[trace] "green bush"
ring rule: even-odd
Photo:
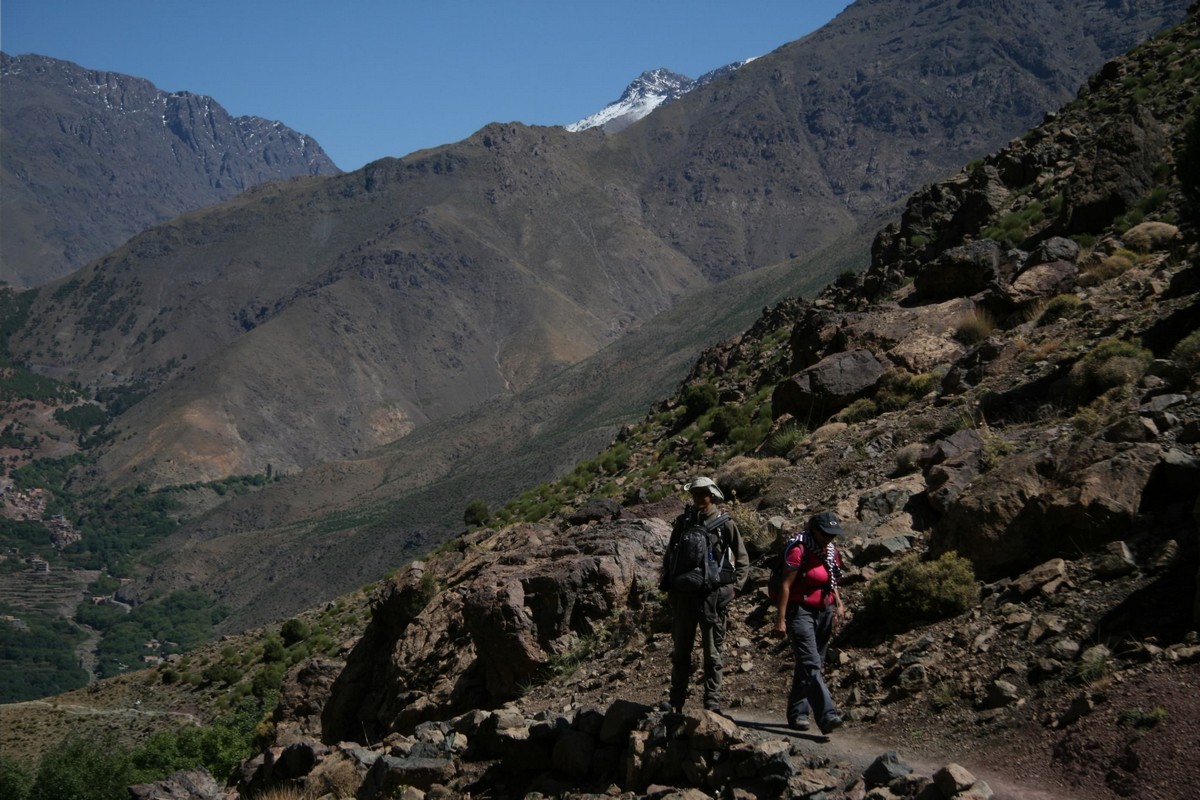
[[[68,738],[43,756],[30,795],[31,800],[123,800],[128,796],[127,787],[138,781],[128,752],[110,737],[98,742],[95,737],[78,735]]]
[[[865,593],[865,606],[868,614],[879,621],[891,632],[901,632],[918,625],[940,620],[962,613],[976,604],[979,599],[979,590],[970,561],[951,552],[933,561],[921,561],[916,554],[907,555],[872,580]]]
[[[1071,315],[1078,309],[1081,304],[1079,297],[1074,294],[1058,294],[1050,299],[1040,309],[1036,318],[1037,325],[1047,325]]]
[[[33,783],[33,778],[18,762],[6,755],[0,753],[0,796],[9,800],[26,800],[30,799]]]
[[[1069,375],[1070,385],[1077,402],[1087,402],[1114,388],[1131,385],[1140,379],[1153,357],[1151,352],[1135,343],[1121,340],[1109,339],[1101,342],[1072,367]]]
[[[310,629],[303,621],[297,618],[292,618],[283,623],[280,633],[285,643],[290,646],[307,638],[310,634]]]
[[[871,419],[878,415],[879,411],[878,407],[874,400],[867,398],[860,398],[838,413],[835,417],[837,421],[850,424]]]
[[[804,428],[794,423],[786,423],[773,433],[767,441],[767,449],[772,455],[785,456],[803,442],[807,434]]]
[[[930,393],[937,385],[936,376],[932,373],[913,374],[901,369],[890,369],[882,378],[874,397],[877,408],[884,410],[900,410]]]
[[[681,398],[686,409],[686,413],[681,421],[685,424],[696,419],[717,405],[719,397],[717,387],[708,383],[690,385],[683,390]]]
[[[1183,193],[1195,210],[1200,211],[1200,104],[1194,104],[1190,119],[1185,125],[1183,146],[1176,158],[1176,170]]]
[[[466,507],[463,518],[465,524],[469,527],[480,527],[486,525],[490,516],[488,507],[485,501],[476,499],[470,502]]]
[[[1176,344],[1171,353],[1171,357],[1180,368],[1194,375],[1200,372],[1200,329],[1193,332]]]
[[[748,425],[751,417],[750,412],[745,406],[730,404],[720,406],[713,414],[709,430],[721,440],[729,440],[731,432],[738,428]]]

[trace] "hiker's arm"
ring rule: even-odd
[[[781,583],[777,608],[777,616],[774,631],[777,635],[786,635],[786,616],[788,603],[790,595],[790,589],[798,573],[797,570],[787,569],[783,572]]]

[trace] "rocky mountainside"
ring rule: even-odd
[[[75,270],[110,251],[136,233],[187,211],[218,203],[264,181],[310,175],[333,175],[340,172],[316,141],[277,122],[255,117],[232,117],[214,99],[185,92],[165,93],[143,79],[116,73],[90,70],[66,61],[31,54],[15,56],[0,53],[0,193],[3,197],[0,218],[0,279],[16,287],[38,286]]]
[[[154,487],[252,473],[290,477],[202,514],[164,544],[136,593],[146,600],[183,587],[200,588],[230,608],[226,631],[262,624],[372,579],[453,534],[472,499],[498,506],[572,469],[684,375],[696,349],[746,327],[764,305],[795,294],[809,295],[841,272],[861,270],[868,261],[866,236],[818,222],[838,208],[831,195],[772,191],[757,210],[778,217],[779,229],[805,251],[829,240],[825,255],[762,266],[678,305],[675,299],[715,277],[726,246],[755,239],[776,225],[742,202],[792,168],[817,171],[803,186],[825,186],[820,160],[855,141],[828,141],[817,158],[797,112],[796,76],[828,62],[804,87],[805,95],[841,81],[842,36],[789,46],[671,104],[615,136],[493,125],[465,142],[400,161],[384,161],[351,175],[265,187],[152,230],[87,270],[40,293],[25,330],[14,338],[30,361],[66,378],[159,388],[125,415],[101,463],[78,477],[85,482]],[[920,40],[883,46],[882,29],[909,23],[889,16],[872,28],[855,13],[847,16],[896,71],[907,70]],[[995,20],[980,6],[919,27],[923,36],[970,29],[983,40],[996,35]],[[740,119],[790,132],[775,156],[764,161]],[[875,99],[859,93],[853,112],[860,145],[874,122]],[[944,79],[988,73],[1008,39]],[[1031,74],[1005,67],[1011,90],[1028,97],[1046,90]],[[1161,19],[1144,7],[1111,26],[1129,36]],[[951,155],[930,150],[907,180],[936,169]],[[1073,29],[1095,37],[1095,14],[1108,13],[1088,6]],[[885,138],[888,148],[916,142],[899,133]],[[937,5],[920,9],[917,19],[940,19]],[[755,71],[782,54],[775,73]],[[605,343],[598,356],[563,369]]]
[[[913,196],[900,223],[879,233],[870,270],[838,281],[812,302],[792,301],[771,310],[745,335],[706,352],[681,391],[612,445],[627,451],[624,467],[579,488],[580,503],[540,523],[477,531],[409,566],[379,589],[372,622],[344,663],[312,662],[299,669],[275,717],[275,743],[235,776],[239,792],[288,783],[325,792],[336,774],[370,797],[406,784],[435,795],[486,790],[496,796],[590,796],[614,785],[630,797],[657,796],[676,786],[751,797],[989,797],[1036,797],[1187,797],[1200,773],[1186,752],[1200,712],[1197,571],[1200,506],[1200,242],[1194,222],[1200,187],[1178,181],[1200,163],[1198,8],[1186,25],[1104,68],[1073,104],[997,154]],[[779,730],[788,656],[768,637],[760,570],[735,607],[727,720],[689,706],[678,717],[652,710],[663,697],[668,647],[663,600],[652,588],[683,478],[713,466],[764,567],[772,550],[771,515],[791,528],[817,509],[835,508],[850,530],[842,543],[853,569],[843,585],[857,614],[838,637],[830,675],[850,723],[827,743]],[[763,451],[747,458],[720,420],[762,397],[766,387],[777,429]],[[689,406],[707,384],[720,400],[697,419]],[[935,766],[923,773],[887,748]],[[608,482],[625,502],[598,500]],[[874,743],[882,758],[856,761]]]
[[[387,444],[428,422],[527,387],[580,360],[704,286],[826,246],[902,199],[912,189],[999,145],[1069,97],[1080,79],[1105,58],[1183,14],[1184,0],[1128,9],[1026,0],[999,8],[947,3],[864,3],[853,6],[824,29],[684,96],[615,136],[495,124],[460,143],[400,160],[383,160],[351,175],[273,185],[147,231],[88,268],[41,291],[22,330],[12,336],[13,354],[45,372],[87,385],[144,384],[159,391],[122,420],[124,434],[99,471],[110,480],[156,486],[266,470],[289,472]],[[851,70],[845,53],[856,52],[864,65]]]
[[[748,61],[739,61],[706,73],[696,80],[664,68],[644,72],[626,87],[620,98],[597,112],[577,122],[564,126],[568,131],[577,132],[598,127],[606,133],[615,133],[646,116],[661,105],[675,100],[688,92],[701,87],[729,74],[744,65]]]
[[[482,526],[413,562],[373,589],[371,620],[360,635],[292,668],[264,733],[270,740],[224,782],[196,772],[135,789],[135,797],[235,798],[284,789],[315,797],[555,796],[559,797],[1042,798],[1189,797],[1200,776],[1192,751],[1200,718],[1200,592],[1200,213],[1199,5],[1185,23],[1102,68],[1072,102],[1019,140],[911,196],[900,219],[876,236],[869,270],[841,277],[812,300],[796,298],[767,309],[744,334],[704,351],[679,390],[556,485],[572,498],[530,521]],[[726,714],[660,712],[669,660],[667,609],[654,581],[685,478],[710,473],[723,488],[756,561],[747,590],[735,600],[727,649]],[[829,738],[788,731],[781,714],[791,655],[770,634],[763,591],[778,524],[793,528],[821,509],[834,509],[846,525],[844,590],[854,618],[836,636],[827,675],[848,723]],[[748,442],[742,432],[765,414],[772,432]],[[145,697],[160,697],[165,668],[148,676]],[[246,658],[230,692],[265,665]]]

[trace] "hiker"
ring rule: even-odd
[[[684,486],[693,500],[674,521],[671,537],[664,560],[660,588],[667,591],[671,609],[673,645],[669,706],[676,712],[681,712],[687,697],[693,668],[692,655],[696,629],[700,628],[704,675],[703,708],[719,713],[723,670],[723,652],[729,605],[748,577],[749,561],[744,541],[736,522],[720,512],[718,505],[725,498],[716,483],[709,477],[698,477]],[[696,525],[703,526],[708,535],[709,573],[707,579],[699,582],[692,580],[695,569],[680,577],[672,568],[679,568],[678,553]]]
[[[823,734],[828,734],[843,724],[824,679],[822,670],[836,619],[841,619],[845,612],[838,588],[838,580],[842,571],[842,560],[834,543],[844,530],[833,512],[822,512],[811,517],[805,531],[786,546],[782,556],[784,568],[777,603],[776,636],[790,636],[795,661],[792,681],[786,708],[788,726],[797,730],[808,730],[810,712]]]

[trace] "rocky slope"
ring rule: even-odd
[[[1196,384],[1200,286],[1196,229],[1164,221],[1191,216],[1168,167],[1154,185],[1138,186],[1139,175],[1176,159],[1193,102],[1195,17],[1188,25],[1104,69],[1074,106],[960,177],[914,196],[901,224],[880,234],[871,270],[810,302],[782,306],[744,337],[705,355],[691,379],[716,383],[724,398],[745,398],[765,380],[794,419],[831,419],[776,461],[733,459],[716,472],[750,530],[761,531],[772,513],[796,523],[816,508],[835,508],[852,530],[845,547],[856,573],[846,584],[858,617],[841,634],[831,676],[857,732],[917,757],[954,759],[994,780],[1010,796],[1186,796],[1200,773],[1185,752],[1197,711],[1196,569],[1200,499],[1200,384]],[[343,667],[333,665],[319,720],[280,707],[274,756],[248,765],[245,787],[275,775],[317,787],[335,764],[358,770],[368,795],[389,782],[511,793],[600,791],[612,783],[640,797],[665,784],[764,795],[786,786],[796,796],[987,796],[978,784],[921,774],[833,769],[804,745],[746,733],[762,715],[777,722],[787,656],[769,639],[758,590],[739,600],[731,643],[730,711],[741,731],[686,708],[682,727],[648,711],[662,696],[667,658],[661,598],[650,588],[676,502],[628,507],[595,505],[554,525],[521,526],[463,537],[458,548],[412,565],[381,589],[373,622]],[[932,557],[952,549],[966,556],[982,580],[980,602],[945,622],[899,617],[864,602],[863,587],[908,551]],[[661,479],[669,486],[701,465],[658,414],[624,440],[636,450],[625,476],[636,482],[640,459],[683,456]],[[984,234],[1049,192],[1060,198],[1049,215],[1024,218],[1009,250]],[[979,342],[965,342],[967,316],[987,310],[995,323]],[[1096,243],[1086,249],[1060,236],[1082,218],[1090,219]],[[1158,83],[1135,104],[1122,99],[1161,70],[1182,79]],[[530,690],[571,657],[581,665],[571,678]],[[947,235],[913,254],[912,239],[929,227]],[[1130,226],[1128,215],[1153,194],[1151,218]],[[769,333],[791,328],[785,365]],[[1104,126],[1084,124],[1098,102],[1112,111]],[[706,461],[729,453],[710,431]],[[341,742],[350,739],[381,754],[373,761]],[[281,763],[314,763],[303,778]],[[1102,225],[1079,209],[1106,208]],[[918,392],[912,378],[934,374]]]
[[[164,93],[144,79],[115,73],[90,70],[66,61],[30,54],[14,56],[0,54],[2,101],[0,167],[3,213],[0,217],[0,279],[16,287],[37,286],[71,272],[117,247],[132,235],[189,210],[221,202],[262,181],[310,175],[332,175],[340,172],[316,141],[277,122],[255,117],[231,117],[213,98],[185,93]]]
[[[1183,26],[1105,67],[1074,104],[997,154],[913,196],[900,223],[880,232],[868,272],[842,278],[813,301],[793,300],[771,309],[744,335],[704,352],[681,391],[619,437],[623,465],[577,489],[577,504],[539,522],[477,530],[405,567],[375,590],[371,622],[344,659],[307,661],[292,671],[272,720],[272,742],[221,786],[201,775],[138,789],[138,796],[238,797],[286,787],[310,797],[591,796],[698,796],[840,798],[1189,797],[1200,774],[1191,752],[1200,715],[1197,569],[1200,532],[1200,239],[1194,223],[1197,185],[1178,181],[1200,163],[1195,96],[1200,6]],[[727,655],[726,717],[686,707],[680,716],[653,710],[665,691],[669,646],[665,599],[652,588],[684,477],[710,471],[724,488],[757,560],[747,591],[735,601]],[[781,699],[790,666],[788,651],[770,636],[762,590],[773,544],[772,517],[791,527],[826,507],[838,511],[849,532],[841,542],[852,569],[843,584],[855,618],[837,635],[828,675],[849,723],[827,740],[782,729]],[[914,565],[937,566],[951,550],[967,558],[974,575],[943,578],[968,591],[958,606],[930,612],[915,602],[944,588],[899,581]],[[770,398],[777,431],[750,457],[717,419]],[[707,384],[719,402],[697,418],[687,409]],[[877,604],[879,586],[893,586],[888,604]]]

